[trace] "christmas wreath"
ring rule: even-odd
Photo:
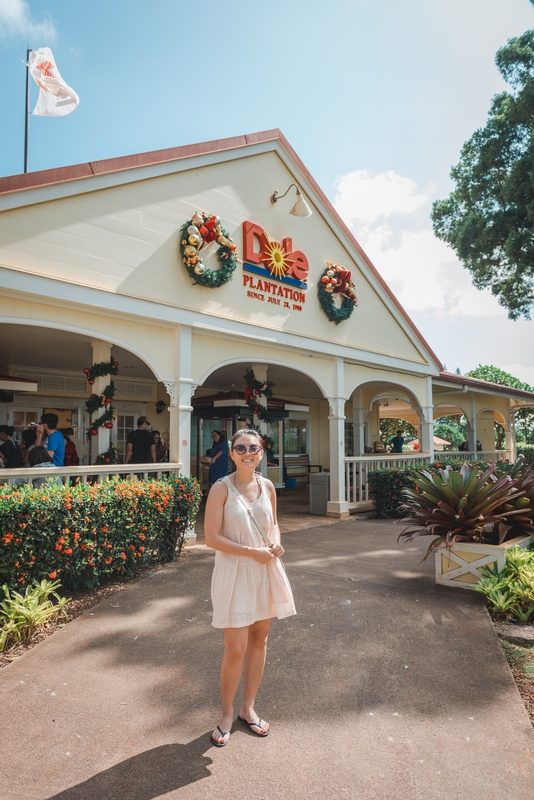
[[[183,261],[194,283],[211,288],[217,288],[225,284],[230,280],[239,260],[236,251],[236,247],[228,233],[220,224],[220,218],[216,216],[197,212],[182,226],[181,231],[180,249]],[[221,266],[219,270],[210,270],[203,264],[199,254],[202,248],[216,240],[220,246],[217,253]]]
[[[244,393],[245,402],[254,414],[263,422],[272,422],[274,418],[267,408],[259,403],[257,398],[263,395],[269,400],[273,395],[272,388],[275,384],[271,381],[261,382],[256,379],[252,369],[246,371],[244,378],[247,384]]]
[[[85,405],[89,414],[93,415],[98,409],[103,408],[105,409],[104,413],[100,416],[92,421],[86,432],[87,440],[92,435],[97,435],[99,427],[105,427],[111,430],[113,427],[113,420],[117,414],[112,405],[112,400],[116,391],[115,383],[111,381],[99,396],[95,393],[91,394]],[[90,368],[86,367],[84,372],[90,385],[93,385],[96,377],[102,377],[109,374],[118,375],[118,361],[111,359],[110,362],[102,362],[95,364]],[[96,463],[116,463],[116,461],[104,462],[104,461]],[[103,455],[104,458],[108,456],[109,452]]]
[[[327,262],[327,266],[322,275],[318,284],[318,293],[320,305],[330,321],[333,321],[336,325],[350,317],[357,303],[357,299],[354,289],[351,272],[335,262]],[[341,294],[342,298],[340,307],[335,304],[334,299],[335,294]]]

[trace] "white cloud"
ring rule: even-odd
[[[392,170],[374,175],[365,169],[343,175],[336,183],[335,207],[347,223],[351,226],[356,221],[366,224],[371,224],[381,218],[390,216],[396,213],[409,214],[418,209],[428,201],[428,196],[424,194],[417,194],[417,185],[413,180],[399,175]]]
[[[434,236],[429,219],[431,197],[419,191],[415,181],[391,171],[374,175],[367,171],[357,171],[344,176],[336,183],[335,207],[354,232],[361,245],[406,310],[434,310],[441,318],[459,314],[473,316],[502,316],[506,313],[489,290],[479,291],[472,286],[469,273],[462,266],[451,248]]]
[[[52,20],[48,18],[38,21],[33,18],[28,3],[24,0],[0,0],[0,38],[6,39],[16,37],[41,38],[44,45],[50,44],[56,38],[56,31]],[[41,46],[41,42],[33,42],[37,46]]]

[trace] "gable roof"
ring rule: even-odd
[[[369,258],[361,247],[352,233],[284,136],[280,130],[275,129],[234,137],[137,154],[0,178],[0,196],[7,196],[21,193],[28,190],[58,185],[139,168],[237,149],[271,141],[279,142],[287,154],[307,180],[311,187],[341,230],[358,253],[383,290],[397,309],[419,342],[440,371],[444,368],[440,361]]]

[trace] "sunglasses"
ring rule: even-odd
[[[247,447],[246,445],[241,444],[237,444],[231,449],[239,455],[243,455],[248,452],[253,455],[257,454],[259,452],[264,448],[257,444],[253,444]]]

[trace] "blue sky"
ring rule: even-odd
[[[0,0],[1,133],[0,176],[22,172],[25,68],[21,62],[27,47],[51,46],[62,75],[80,96],[80,107],[67,118],[31,118],[30,171],[279,127],[333,202],[433,348],[449,368],[466,370],[491,361],[534,385],[533,321],[510,322],[493,297],[471,288],[469,275],[458,263],[453,253],[433,237],[429,220],[431,201],[450,192],[449,170],[457,161],[462,143],[485,122],[491,97],[505,87],[494,65],[494,52],[510,38],[534,26],[534,10],[527,0],[383,0],[378,4],[363,0],[272,0],[268,3],[206,0],[199,6],[179,0],[120,0],[74,3],[70,0]]]

